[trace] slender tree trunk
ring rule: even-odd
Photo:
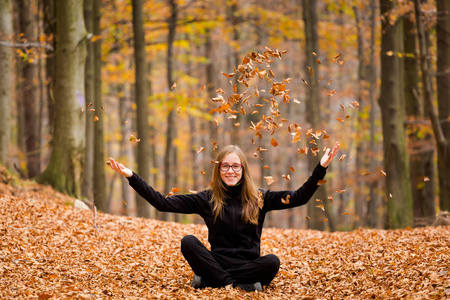
[[[177,135],[177,129],[175,117],[176,117],[176,110],[175,103],[169,103],[169,112],[167,120],[166,149],[164,160],[164,193],[168,194],[174,186],[176,173],[176,147],[173,143]],[[174,83],[174,75],[173,77],[174,64],[173,45],[176,32],[176,26],[178,10],[176,0],[169,0],[169,5],[171,9],[171,14],[168,21],[169,32],[168,35],[167,64],[167,82],[169,89]],[[167,219],[167,214],[162,214],[164,215],[163,219]]]
[[[118,96],[120,94],[119,101],[119,106],[120,128],[122,140],[120,142],[120,157],[126,161],[132,161],[132,155],[129,141],[128,141],[127,137],[131,134],[130,123],[126,122],[130,113],[129,111],[130,109],[125,96],[125,89],[123,85],[119,85],[117,89]],[[122,208],[121,214],[128,215],[128,210],[130,203],[130,190],[131,188],[128,183],[127,179],[121,176]]]
[[[94,50],[94,46],[91,41],[87,41],[87,54],[85,66],[85,97],[87,105],[85,109],[87,115],[86,120],[85,136],[86,142],[84,160],[84,162],[82,192],[82,196],[87,199],[93,202],[94,160],[94,116],[96,113],[89,110],[95,108],[89,104],[94,103],[95,94],[94,71],[95,61]],[[84,7],[83,9],[85,24],[87,32],[93,34],[94,30],[93,3],[94,0],[84,0]]]
[[[439,117],[439,123],[442,127],[443,137],[438,144],[438,164],[439,182],[440,204],[440,210],[445,211],[450,211],[450,176],[447,175],[450,174],[450,118],[450,55],[450,1],[441,0],[436,1],[438,17],[436,25],[437,47],[437,94]]]
[[[7,165],[7,161],[9,153],[8,149],[10,136],[10,108],[12,93],[13,82],[12,81],[12,71],[13,67],[12,62],[12,48],[0,46],[0,126],[0,165]],[[0,35],[4,41],[11,38],[13,33],[12,24],[12,11],[11,0],[0,0]]]
[[[100,211],[107,212],[110,210],[106,196],[106,186],[105,163],[104,147],[103,110],[104,112],[101,89],[101,67],[102,63],[101,56],[102,39],[97,39],[94,44],[94,85],[94,101],[95,113],[98,117],[98,121],[95,122],[94,127],[94,162],[93,166],[94,170],[94,203]],[[101,34],[100,22],[101,18],[100,7],[100,0],[94,0],[93,4],[94,36],[100,36]]]
[[[370,49],[368,71],[368,78],[369,88],[368,93],[370,109],[369,115],[370,133],[370,139],[368,149],[370,149],[369,164],[369,170],[375,170],[375,153],[377,153],[376,149],[375,136],[376,120],[375,113],[376,109],[375,92],[375,85],[377,80],[375,62],[375,43],[376,21],[376,0],[370,0],[370,9],[371,13],[370,18]],[[375,191],[378,184],[377,181],[372,181],[369,186],[369,198],[367,210],[367,221],[363,224],[373,228],[378,228],[379,221],[378,212],[379,203],[377,194]]]
[[[357,99],[360,104],[359,109],[362,113],[367,109],[363,97],[365,89],[364,87],[366,82],[366,66],[364,62],[365,60],[363,46],[364,41],[362,29],[361,30],[362,25],[361,14],[359,11],[357,6],[352,6],[355,13],[355,18],[357,29],[358,53],[358,84]],[[366,142],[364,138],[366,126],[365,128],[366,121],[362,119],[363,114],[358,114],[357,125],[357,135],[358,133],[356,151],[356,172],[358,172],[366,167],[365,162],[367,156],[366,147]],[[364,190],[365,184],[361,177],[357,177],[355,192],[355,211],[354,228],[362,227],[364,218],[366,205],[366,199],[364,195]]]
[[[379,101],[382,114],[382,121],[384,144],[384,162],[385,166],[388,203],[387,220],[387,228],[401,228],[413,225],[413,206],[409,173],[409,168],[408,157],[406,149],[405,131],[404,126],[405,120],[404,97],[404,90],[402,82],[403,69],[402,60],[397,54],[403,53],[403,28],[402,19],[397,19],[393,24],[389,24],[391,11],[397,7],[397,1],[385,0],[380,0],[380,6],[382,18],[381,61],[381,89]]]
[[[138,143],[138,157],[137,161],[139,175],[147,182],[149,179],[149,158],[148,151],[149,143],[148,134],[149,130],[148,121],[148,96],[146,82],[147,84],[147,78],[145,44],[145,39],[143,21],[142,0],[132,0],[133,12],[134,48],[135,46],[135,87],[137,111],[137,136],[142,141]],[[148,204],[143,198],[136,194],[136,207],[138,216],[147,218],[150,216],[150,212]]]
[[[305,49],[306,61],[306,66],[312,67],[313,71],[314,77],[309,77],[308,87],[307,114],[307,120],[311,128],[316,129],[319,124],[320,110],[320,97],[317,79],[318,75],[318,69],[312,52],[318,52],[318,38],[317,25],[318,21],[317,17],[316,2],[313,0],[303,0],[303,18],[305,26],[305,37],[306,45]],[[309,228],[319,230],[324,230],[325,226],[324,219],[326,218],[324,213],[317,207],[316,198],[321,199],[325,206],[327,199],[327,193],[326,186],[322,186],[313,197],[308,204]],[[308,160],[310,173],[316,166],[320,160],[319,156],[313,156],[311,155]],[[317,146],[321,150],[321,145],[319,144]]]
[[[25,144],[25,148],[27,165],[28,177],[33,177],[40,173],[40,145],[38,119],[38,99],[39,93],[37,83],[38,68],[36,62],[32,61],[30,56],[26,61],[22,62],[22,68],[23,84],[21,88],[23,94],[24,108]],[[36,35],[36,26],[33,21],[33,17],[29,0],[19,0],[20,25],[20,29],[27,41],[33,41],[37,40]]]
[[[56,46],[55,39],[53,39],[53,51],[46,50],[46,54],[45,69],[46,76],[47,106],[49,122],[49,132],[52,136],[54,130],[55,108],[54,88],[55,68],[55,56]],[[55,0],[43,0],[44,20],[44,34],[47,36],[55,36],[56,30]]]
[[[404,19],[404,40],[405,54],[405,94],[406,112],[408,119],[407,125],[408,131],[408,140],[409,148],[412,149],[410,156],[410,169],[411,187],[413,199],[414,217],[414,227],[429,225],[434,221],[435,213],[435,200],[433,160],[434,154],[434,150],[430,143],[431,135],[427,133],[422,138],[420,132],[424,123],[421,122],[423,111],[418,91],[419,79],[418,54],[416,50],[417,31],[416,25],[409,14]],[[425,182],[424,179],[428,177],[429,181]]]
[[[55,126],[53,144],[53,149],[48,168],[36,178],[39,182],[52,185],[57,190],[77,196],[81,196],[82,164],[84,149],[84,129],[85,123],[84,119],[86,114],[81,112],[85,105],[84,90],[84,66],[86,55],[86,32],[83,17],[83,7],[82,2],[76,0],[56,1],[56,11],[58,34],[56,38],[57,47],[56,55],[55,110]]]

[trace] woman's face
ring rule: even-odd
[[[220,166],[220,175],[222,180],[225,184],[229,186],[233,186],[235,185],[241,180],[242,176],[242,170],[241,161],[238,155],[237,154],[232,152],[225,156]],[[228,166],[228,170],[224,170],[227,168]]]

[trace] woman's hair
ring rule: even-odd
[[[215,164],[213,171],[212,182],[211,186],[212,192],[212,197],[211,201],[213,204],[213,211],[215,216],[215,220],[222,215],[223,206],[225,205],[227,185],[222,181],[220,173],[220,165],[226,156],[231,153],[237,154],[241,161],[242,167],[242,177],[241,181],[242,189],[241,199],[242,203],[242,218],[245,223],[258,224],[259,213],[258,200],[260,196],[259,192],[253,180],[249,171],[248,161],[242,150],[237,146],[233,145],[229,145],[225,147],[218,153],[217,158],[218,163]]]

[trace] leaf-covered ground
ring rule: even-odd
[[[145,219],[117,216],[99,213],[96,219],[100,234],[95,230],[93,212],[72,207],[73,199],[55,192],[49,188],[30,183],[24,186],[15,188],[0,183],[0,294],[2,299],[137,299],[148,298],[171,299],[402,299],[441,299],[450,298],[450,227],[443,227],[388,231],[363,229],[350,232],[339,232],[333,233],[302,230],[264,229],[262,241],[262,254],[274,253],[281,259],[281,269],[271,285],[260,292],[247,293],[238,289],[210,289],[196,290],[190,287],[193,274],[179,249],[180,239],[186,234],[195,234],[206,243],[206,227],[199,225],[184,225]]]

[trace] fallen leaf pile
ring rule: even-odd
[[[439,299],[450,298],[450,227],[433,227],[399,230],[380,230],[362,229],[350,232],[323,232],[308,230],[278,229],[264,229],[262,240],[262,254],[274,253],[281,261],[280,271],[269,287],[264,287],[262,292],[247,292],[231,288],[195,290],[189,286],[194,274],[180,252],[180,240],[184,235],[193,234],[206,244],[207,231],[204,225],[188,225],[98,213],[97,222],[99,233],[95,230],[93,211],[73,208],[73,199],[53,191],[49,188],[30,183],[21,187],[14,187],[0,183],[0,295],[2,299],[134,299],[140,298],[177,299],[425,299]]]

